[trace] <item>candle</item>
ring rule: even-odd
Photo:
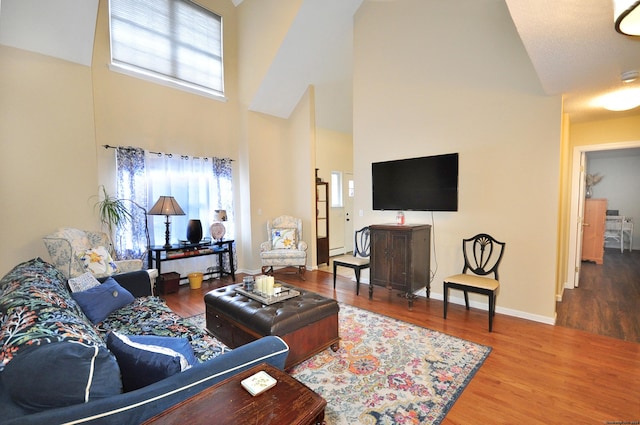
[[[261,293],[264,292],[263,286],[264,284],[264,276],[258,276],[256,279],[256,287],[257,291]]]
[[[273,295],[274,285],[274,277],[272,276],[268,276],[267,279],[267,284],[266,291],[269,296],[271,296]]]

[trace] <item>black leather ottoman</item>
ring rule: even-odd
[[[242,284],[235,284],[209,291],[204,297],[206,309],[206,327],[212,334],[230,348],[238,347],[263,336],[276,335],[280,337],[289,345],[290,349],[285,368],[289,368],[307,359],[328,347],[336,351],[339,346],[338,319],[339,306],[336,301],[300,288],[295,288],[301,295],[268,306],[234,291],[236,287],[242,287]]]

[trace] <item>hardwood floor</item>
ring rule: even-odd
[[[339,275],[337,289],[333,289],[332,274],[320,271],[307,271],[305,282],[293,276],[276,274],[277,279],[314,291],[342,302],[492,347],[493,351],[454,405],[442,423],[446,425],[465,424],[603,424],[609,421],[640,421],[640,344],[616,339],[562,326],[551,326],[499,314],[495,318],[493,332],[488,333],[486,311],[472,309],[468,311],[462,306],[450,304],[447,320],[442,319],[442,301],[417,299],[412,312],[408,310],[406,300],[383,288],[375,287],[373,300],[368,300],[368,285],[362,285],[360,296],[355,296],[355,282]],[[200,291],[182,287],[178,293],[166,296],[169,306],[184,317],[204,312],[203,295],[213,288],[230,282],[206,281]],[[242,274],[237,274],[236,281],[242,281]]]
[[[569,327],[633,342],[640,343],[640,251],[626,251],[622,254],[619,249],[605,249],[604,264],[600,265],[590,262],[582,262],[579,284],[578,288],[564,290],[563,301],[557,303],[557,325]]]

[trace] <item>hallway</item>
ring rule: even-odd
[[[557,316],[556,325],[583,330],[594,333],[633,342],[640,343],[640,251],[636,251],[620,253],[618,249],[605,249],[604,264],[600,266],[590,262],[582,262],[579,287],[574,289],[565,289],[562,302],[557,302]]]

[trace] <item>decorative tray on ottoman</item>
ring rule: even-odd
[[[284,285],[280,282],[276,282],[281,285],[281,289],[279,293],[270,296],[256,291],[247,291],[241,287],[235,288],[235,291],[239,293],[257,301],[265,305],[269,305],[299,296],[300,292],[290,287]]]

